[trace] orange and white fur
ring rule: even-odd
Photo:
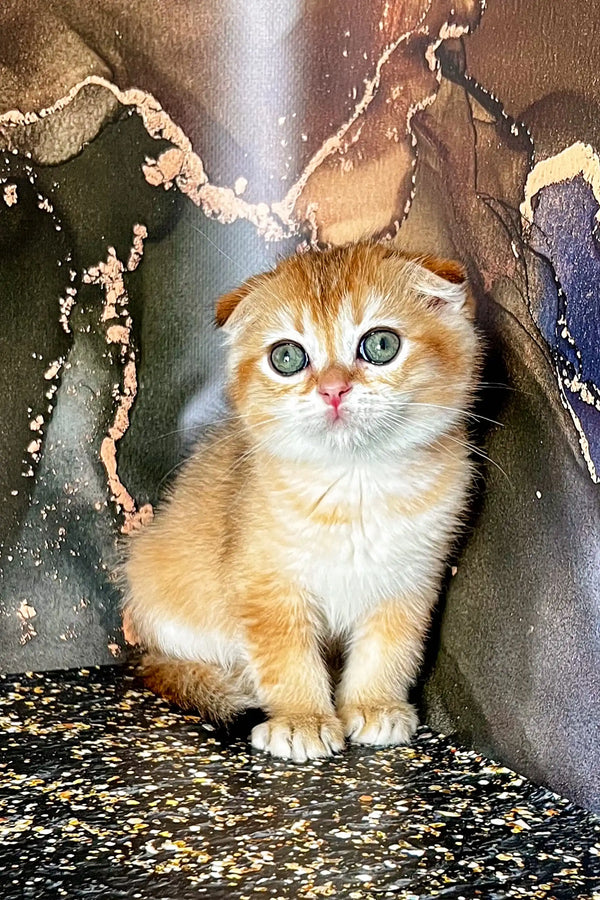
[[[228,391],[233,413],[195,450],[154,520],[131,539],[126,565],[125,631],[148,650],[142,664],[148,686],[184,707],[194,707],[213,720],[226,721],[247,707],[261,707],[268,717],[251,732],[253,746],[299,762],[341,750],[345,739],[369,746],[409,742],[417,725],[417,714],[406,698],[419,669],[425,637],[447,556],[464,505],[471,474],[463,422],[473,393],[479,355],[471,295],[460,265],[435,259],[410,257],[387,245],[363,243],[342,248],[299,254],[280,263],[274,271],[254,277],[218,302],[217,322],[228,335]],[[342,645],[344,664],[335,686],[326,662],[328,647]],[[293,368],[303,362],[301,370],[282,373],[275,365]]]

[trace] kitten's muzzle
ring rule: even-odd
[[[352,389],[352,385],[345,379],[337,375],[332,374],[325,377],[319,382],[318,391],[325,403],[333,407],[336,415],[343,399]]]

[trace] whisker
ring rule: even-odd
[[[242,280],[245,281],[257,273],[245,271],[242,266],[216,243],[210,238],[208,234],[196,225],[192,223],[191,228],[204,237],[211,246],[215,249],[225,258],[235,266]],[[268,283],[265,281],[262,286],[264,293],[274,299],[279,306],[281,301],[281,297],[269,287]]]
[[[488,389],[500,389],[508,391],[528,397],[535,396],[533,392],[524,390],[504,383],[497,382],[480,382],[477,388]]]
[[[484,459],[498,469],[506,479],[510,485],[514,488],[514,484],[504,469],[494,460],[490,456],[470,442],[461,440],[448,433],[444,433],[434,438],[432,444],[439,447],[442,446],[440,442],[442,438],[446,438],[450,440],[454,443],[466,449],[470,452]],[[425,431],[433,435],[432,429],[434,428],[433,424],[425,423],[421,422],[420,425],[425,427]],[[398,424],[406,424],[408,420],[404,417],[397,418]],[[396,415],[395,411],[386,411],[391,414]]]
[[[181,467],[187,461],[187,457],[177,462],[171,469],[170,469],[163,476],[156,487],[156,491],[159,493],[163,485],[171,475]]]
[[[504,424],[498,421],[466,410],[462,410],[458,408],[443,406],[436,404],[424,403],[415,401],[411,401],[411,405],[431,408],[455,412],[465,417],[478,421],[484,421],[501,427],[505,427]]]
[[[215,249],[226,259],[236,267],[245,280],[248,276],[247,272],[244,272],[240,264],[212,240],[207,233],[193,223],[191,223],[191,228],[204,237],[211,246]]]
[[[204,450],[206,445],[210,443],[211,449],[215,448],[239,438],[239,432],[235,431],[219,438],[211,440],[209,436],[205,435],[200,441],[200,450],[187,454],[172,467],[167,472],[161,479],[158,484],[156,489],[158,492],[166,480],[177,470],[189,460],[198,458]],[[228,422],[245,418],[241,416],[227,416],[223,420],[210,424],[225,426]],[[282,421],[282,416],[271,416],[271,417],[261,420],[260,425],[269,424],[275,422]]]
[[[163,433],[153,438],[149,443],[153,443],[171,436],[188,432],[200,429],[206,429],[223,424],[230,421],[242,419],[243,415],[231,415],[227,413],[224,413],[223,417],[218,419],[186,426]]]
[[[508,482],[514,489],[514,484],[504,469],[486,453],[471,443],[462,441],[450,435],[445,435],[445,437],[462,446],[470,452],[476,454],[490,463],[501,473]]]

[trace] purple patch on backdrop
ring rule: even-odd
[[[544,187],[538,194],[531,239],[532,247],[549,260],[564,292],[558,303],[555,285],[549,283],[541,301],[537,324],[556,358],[559,370],[571,379],[575,376],[586,386],[593,397],[600,399],[600,272],[600,249],[594,234],[597,224],[596,218],[599,208],[591,187],[579,176],[569,181]],[[565,387],[565,393],[584,430],[596,468],[600,469],[600,410],[582,401],[579,396]],[[562,317],[565,321],[571,341],[563,333]]]

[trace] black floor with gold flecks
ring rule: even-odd
[[[193,716],[181,713],[142,689],[128,670],[107,668],[45,675],[28,675],[0,681],[0,895],[3,900],[103,898],[107,900],[185,900],[189,898],[320,898],[421,900],[425,898],[600,898],[600,820],[528,781],[422,728],[412,747],[372,750],[353,748],[333,760],[300,765],[288,764],[251,752],[246,740],[221,736]]]

